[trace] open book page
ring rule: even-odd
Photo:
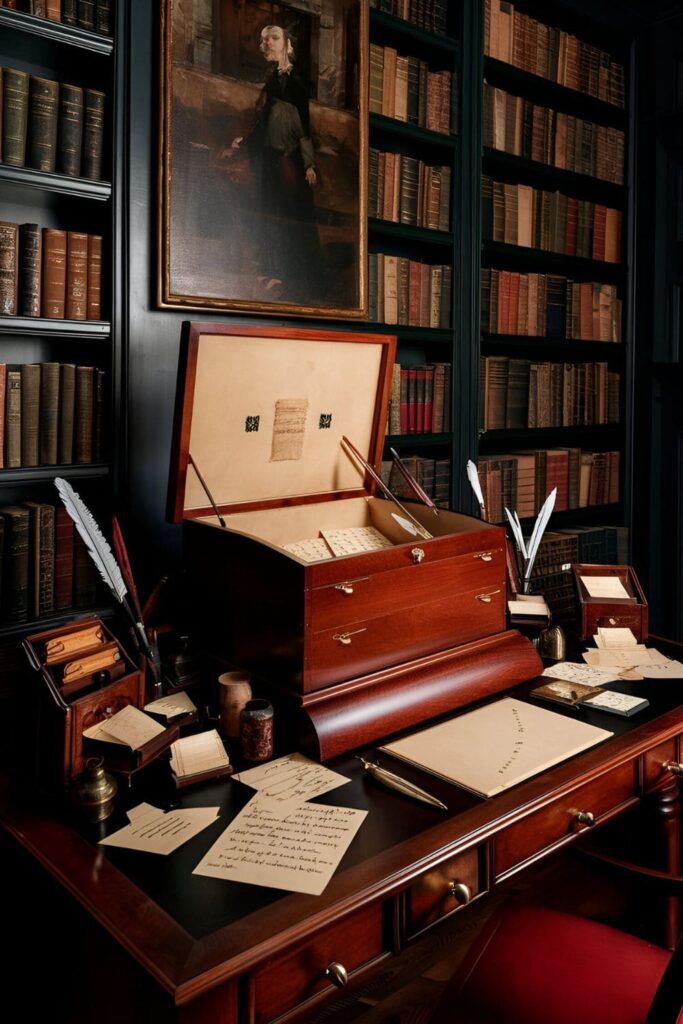
[[[489,797],[533,775],[610,737],[612,733],[514,698],[504,698],[384,746],[382,750],[482,796]]]
[[[280,803],[289,802],[300,803],[330,791],[350,781],[350,779],[330,770],[299,753],[294,753],[242,772],[233,778],[258,791],[260,795]]]
[[[279,804],[258,796],[252,799],[230,824],[194,870],[196,874],[316,895],[322,893],[368,813],[363,810],[317,804]]]

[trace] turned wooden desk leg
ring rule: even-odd
[[[675,875],[680,874],[681,864],[681,837],[680,833],[681,811],[678,782],[674,780],[672,784],[657,792],[655,798],[655,810],[659,818],[665,854],[666,870]],[[665,941],[667,948],[673,950],[677,943],[680,930],[680,904],[678,896],[667,896],[666,901],[666,922]]]

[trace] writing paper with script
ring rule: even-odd
[[[334,555],[338,557],[392,547],[392,542],[388,539],[375,528],[370,526],[337,529],[321,530],[321,535]]]
[[[587,686],[603,686],[608,683],[618,681],[620,677],[616,672],[594,668],[586,664],[563,662],[543,669],[543,676],[566,681],[580,683]]]
[[[610,737],[613,733],[513,698],[504,698],[384,746],[382,750],[484,797],[489,797],[533,775]]]
[[[300,803],[327,792],[349,782],[348,778],[330,770],[298,753],[294,753],[240,773],[235,776],[236,780],[258,791],[261,796],[280,803],[289,802]]]
[[[164,727],[140,710],[132,705],[128,705],[116,714],[92,727],[84,730],[83,735],[89,738],[107,742],[112,742],[128,746],[134,750],[139,749],[164,731]]]
[[[365,810],[306,803],[297,805],[279,804],[256,796],[241,811],[194,869],[195,874],[315,895],[322,893],[367,814]]]
[[[607,649],[634,646],[638,646],[638,641],[635,635],[629,627],[598,627],[598,631],[594,639],[596,646]]]
[[[293,554],[305,562],[312,562],[324,560],[328,560],[334,557],[332,552],[322,538],[313,538],[290,543],[283,545],[283,549]]]
[[[138,851],[168,855],[215,821],[219,813],[219,807],[191,808],[166,812],[144,802],[128,812],[130,824],[100,841],[100,845],[131,849]]]

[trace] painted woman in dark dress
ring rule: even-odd
[[[274,298],[283,282],[285,298],[300,302],[313,301],[321,297],[324,285],[324,271],[312,192],[317,182],[315,155],[310,135],[309,101],[306,89],[293,70],[294,51],[291,38],[283,27],[271,25],[262,29],[260,49],[266,60],[274,66],[266,81],[258,102],[256,125],[246,137],[234,139],[231,146],[232,153],[246,153],[254,165],[260,187],[260,210],[265,222],[261,260],[265,298]]]

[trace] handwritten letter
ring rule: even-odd
[[[231,823],[195,869],[196,874],[316,895],[322,893],[368,812],[350,808],[308,804],[282,806],[260,798],[254,798]]]
[[[298,753],[294,753],[241,773],[236,778],[240,782],[245,784],[258,791],[262,796],[278,802],[300,803],[327,792],[349,782],[348,778],[332,771]]]

